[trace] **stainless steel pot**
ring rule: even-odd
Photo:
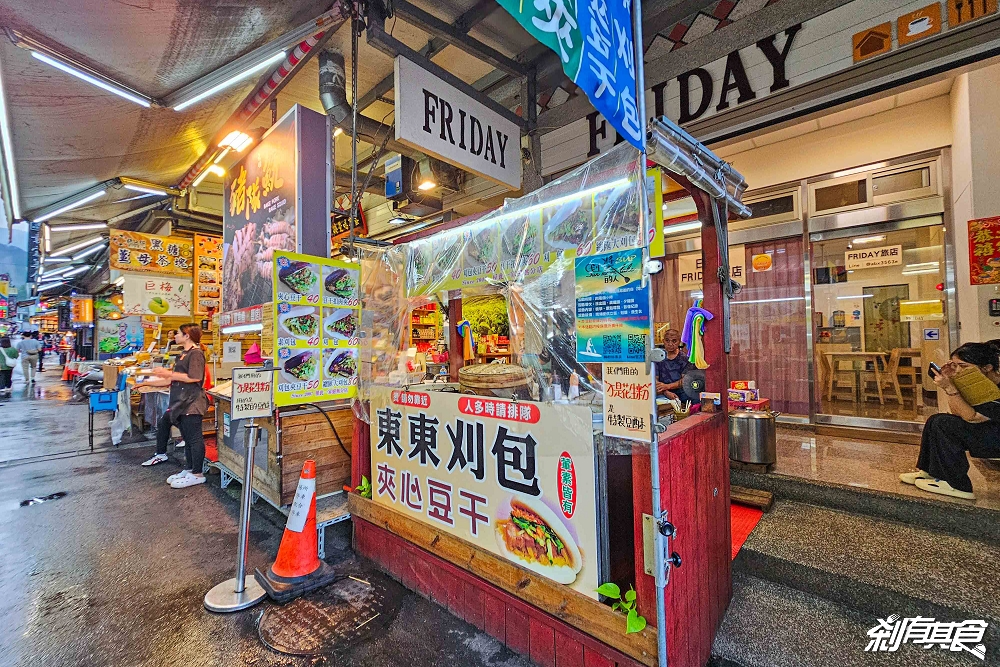
[[[748,463],[761,464],[772,464],[776,462],[776,418],[781,413],[774,411],[755,411],[737,410],[729,413],[729,455],[732,460]]]

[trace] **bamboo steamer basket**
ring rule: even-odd
[[[485,364],[462,367],[459,372],[460,392],[468,394],[505,398],[509,399],[513,395],[522,400],[530,400],[529,380],[531,376],[528,370],[513,364]]]

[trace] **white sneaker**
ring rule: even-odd
[[[190,473],[175,480],[169,484],[172,488],[179,489],[201,484],[206,482],[206,477],[203,475],[197,475]]]
[[[183,470],[179,472],[169,476],[166,479],[166,483],[170,484],[176,480],[189,475],[193,472],[190,470]]]
[[[168,459],[167,454],[155,454],[140,465],[147,467],[154,466],[167,461]]]
[[[969,500],[975,500],[975,493],[954,489],[947,481],[939,479],[918,479],[916,483],[917,488],[928,492]]]
[[[919,470],[914,472],[899,474],[899,480],[903,483],[913,485],[915,485],[917,479],[934,479],[931,475],[923,471]]]
[[[175,444],[175,449],[180,449],[184,448],[186,444],[185,441],[182,440]]]

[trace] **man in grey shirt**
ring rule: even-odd
[[[40,354],[43,347],[42,343],[38,340],[36,332],[27,332],[21,339],[16,346],[21,355],[22,369],[26,383],[34,383],[36,371]]]

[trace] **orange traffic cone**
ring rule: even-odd
[[[318,558],[318,539],[316,521],[316,465],[314,460],[306,460],[300,478],[275,562],[263,573],[259,568],[255,570],[255,578],[275,602],[283,603],[333,581],[339,576],[324,562]]]

